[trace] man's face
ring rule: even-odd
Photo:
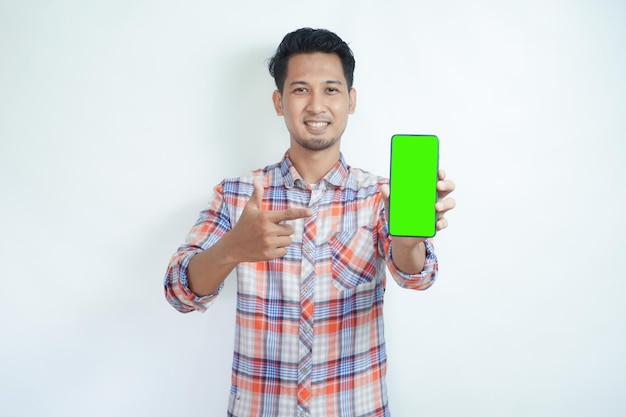
[[[356,105],[356,91],[348,88],[341,61],[335,53],[306,53],[292,56],[289,60],[282,94],[278,91],[274,91],[273,100],[277,114],[284,116],[285,122],[290,134],[292,147],[296,146],[313,151],[329,149],[334,146],[339,146],[340,139],[347,125],[348,115],[353,113]]]

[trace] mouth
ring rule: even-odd
[[[305,121],[305,124],[310,127],[315,128],[323,128],[329,125],[331,123],[327,121]]]

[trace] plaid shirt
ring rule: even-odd
[[[408,275],[398,270],[391,258],[391,243],[379,186],[384,179],[346,165],[342,155],[334,168],[316,185],[305,184],[286,154],[282,161],[245,177],[225,180],[215,188],[214,196],[189,233],[185,242],[172,257],[165,279],[165,290],[168,301],[180,312],[204,311],[220,292],[199,298],[188,289],[187,268],[191,257],[214,244],[235,225],[252,193],[254,176],[262,176],[264,183],[263,210],[281,210],[291,207],[310,207],[314,214],[309,218],[290,221],[296,230],[285,257],[264,262],[242,263],[237,266],[237,315],[231,389],[227,416],[238,417],[323,417],[390,416],[385,383],[386,357],[383,324],[383,299],[386,279],[385,266],[401,287],[420,290],[428,288],[434,281],[437,271],[437,261],[430,241],[426,241],[427,255],[425,268],[420,274]]]

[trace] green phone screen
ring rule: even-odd
[[[434,236],[436,232],[436,217],[435,206],[437,198],[436,184],[437,180],[439,145],[438,136],[430,135],[394,135],[391,140],[390,185],[389,226],[390,234],[397,236],[428,237]]]

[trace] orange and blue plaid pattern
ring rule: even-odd
[[[187,268],[191,257],[214,244],[234,226],[251,194],[255,177],[262,177],[264,185],[263,209],[281,210],[291,207],[310,207],[314,213],[312,217],[289,222],[295,227],[292,243],[283,258],[264,262],[239,264],[237,268],[237,297],[236,330],[231,389],[227,415],[233,417],[326,416],[389,416],[385,379],[387,364],[383,325],[383,301],[387,267],[396,282],[402,287],[421,290],[428,288],[436,280],[437,264],[431,241],[426,241],[427,258],[425,267],[421,274],[409,275],[398,270],[391,258],[391,241],[379,186],[386,180],[345,164],[343,156],[319,184],[312,186],[303,181],[286,154],[280,162],[255,172],[250,176],[225,180],[215,188],[213,198],[189,233],[185,242],[172,257],[165,279],[165,291],[168,301],[181,312],[205,311],[222,289],[205,297],[197,297],[188,289]]]

